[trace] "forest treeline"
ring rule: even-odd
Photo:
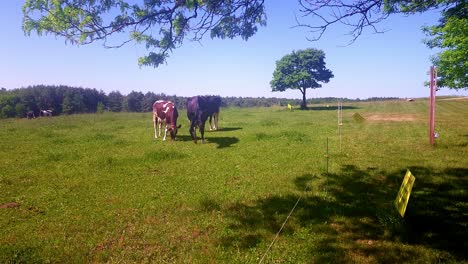
[[[123,94],[118,91],[113,91],[107,94],[101,90],[64,86],[36,85],[23,88],[8,90],[4,88],[0,88],[0,118],[9,118],[13,117],[20,118],[26,117],[26,112],[33,111],[36,116],[39,116],[39,111],[43,109],[52,110],[53,115],[84,113],[92,113],[108,111],[115,112],[147,112],[152,111],[152,104],[157,100],[171,100],[181,109],[185,108],[187,97],[150,92],[144,93],[137,91],[133,91],[126,95]],[[299,106],[303,100],[298,99],[238,97],[222,97],[222,107],[270,107],[275,105],[284,106],[288,104],[295,106]],[[308,99],[308,104],[332,103],[337,103],[337,98],[331,97],[325,98]],[[399,98],[390,98],[370,98],[365,100],[355,99],[341,99],[341,101],[393,100]]]

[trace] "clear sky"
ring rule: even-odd
[[[273,97],[302,98],[300,91],[272,92],[269,84],[277,60],[294,50],[316,48],[325,51],[327,67],[333,71],[335,77],[320,89],[308,90],[307,98],[326,97],[367,98],[372,97],[428,97],[429,89],[423,85],[428,78],[430,56],[436,52],[427,48],[422,42],[424,35],[421,30],[422,26],[435,24],[439,16],[437,12],[431,12],[409,16],[394,15],[378,26],[389,31],[383,34],[364,33],[353,45],[345,46],[351,38],[343,34],[347,29],[335,26],[316,42],[307,42],[308,30],[301,28],[292,28],[295,24],[295,14],[300,15],[296,0],[266,1],[267,15],[267,26],[260,28],[257,34],[247,41],[239,39],[224,40],[205,38],[201,43],[186,41],[182,47],[174,51],[167,60],[167,64],[155,68],[138,66],[136,58],[146,54],[145,47],[131,43],[119,49],[105,49],[100,42],[84,46],[75,46],[65,43],[64,39],[48,35],[38,36],[34,34],[25,37],[21,27],[23,1],[4,1],[0,2],[0,30],[2,37],[0,44],[0,87],[11,89],[40,84],[53,85],[65,85],[102,90],[108,93],[114,89],[126,94],[132,91],[163,93],[170,95],[187,96],[203,94],[244,97]],[[437,95],[468,95],[468,91],[458,92],[443,88]],[[310,18],[304,18],[302,22],[311,22]]]

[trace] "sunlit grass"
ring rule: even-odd
[[[316,106],[307,111],[272,108],[222,109],[219,131],[206,132],[206,144],[194,145],[188,132],[189,124],[182,109],[179,121],[182,125],[176,142],[154,139],[150,113],[132,113],[60,116],[51,118],[7,120],[0,120],[0,206],[15,202],[18,206],[0,208],[0,262],[91,262],[258,263],[296,201],[301,200],[275,244],[265,258],[266,263],[310,263],[361,262],[366,263],[437,262],[466,261],[467,222],[468,124],[463,121],[468,115],[468,101],[440,101],[437,106],[436,129],[441,135],[434,147],[429,145],[427,100],[412,102],[400,101],[351,104],[344,106],[341,146],[339,141],[336,107]],[[407,168],[413,171],[416,179],[405,218],[400,219],[392,204]],[[364,119],[357,122],[353,117],[356,112]],[[412,119],[394,121],[398,116]],[[327,175],[327,138],[329,158]]]

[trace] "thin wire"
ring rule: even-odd
[[[283,223],[280,229],[276,234],[274,239],[273,240],[270,244],[266,251],[259,262],[259,264],[261,264],[269,251],[277,239],[282,230],[290,217],[301,199],[302,199],[302,194],[298,199],[295,204],[291,210],[289,214]],[[306,192],[309,186],[306,186],[304,192]]]

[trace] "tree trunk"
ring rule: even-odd
[[[300,89],[302,93],[303,97],[303,101],[301,105],[301,109],[305,110],[306,108],[307,110],[306,95],[306,88],[302,88],[304,89]]]

